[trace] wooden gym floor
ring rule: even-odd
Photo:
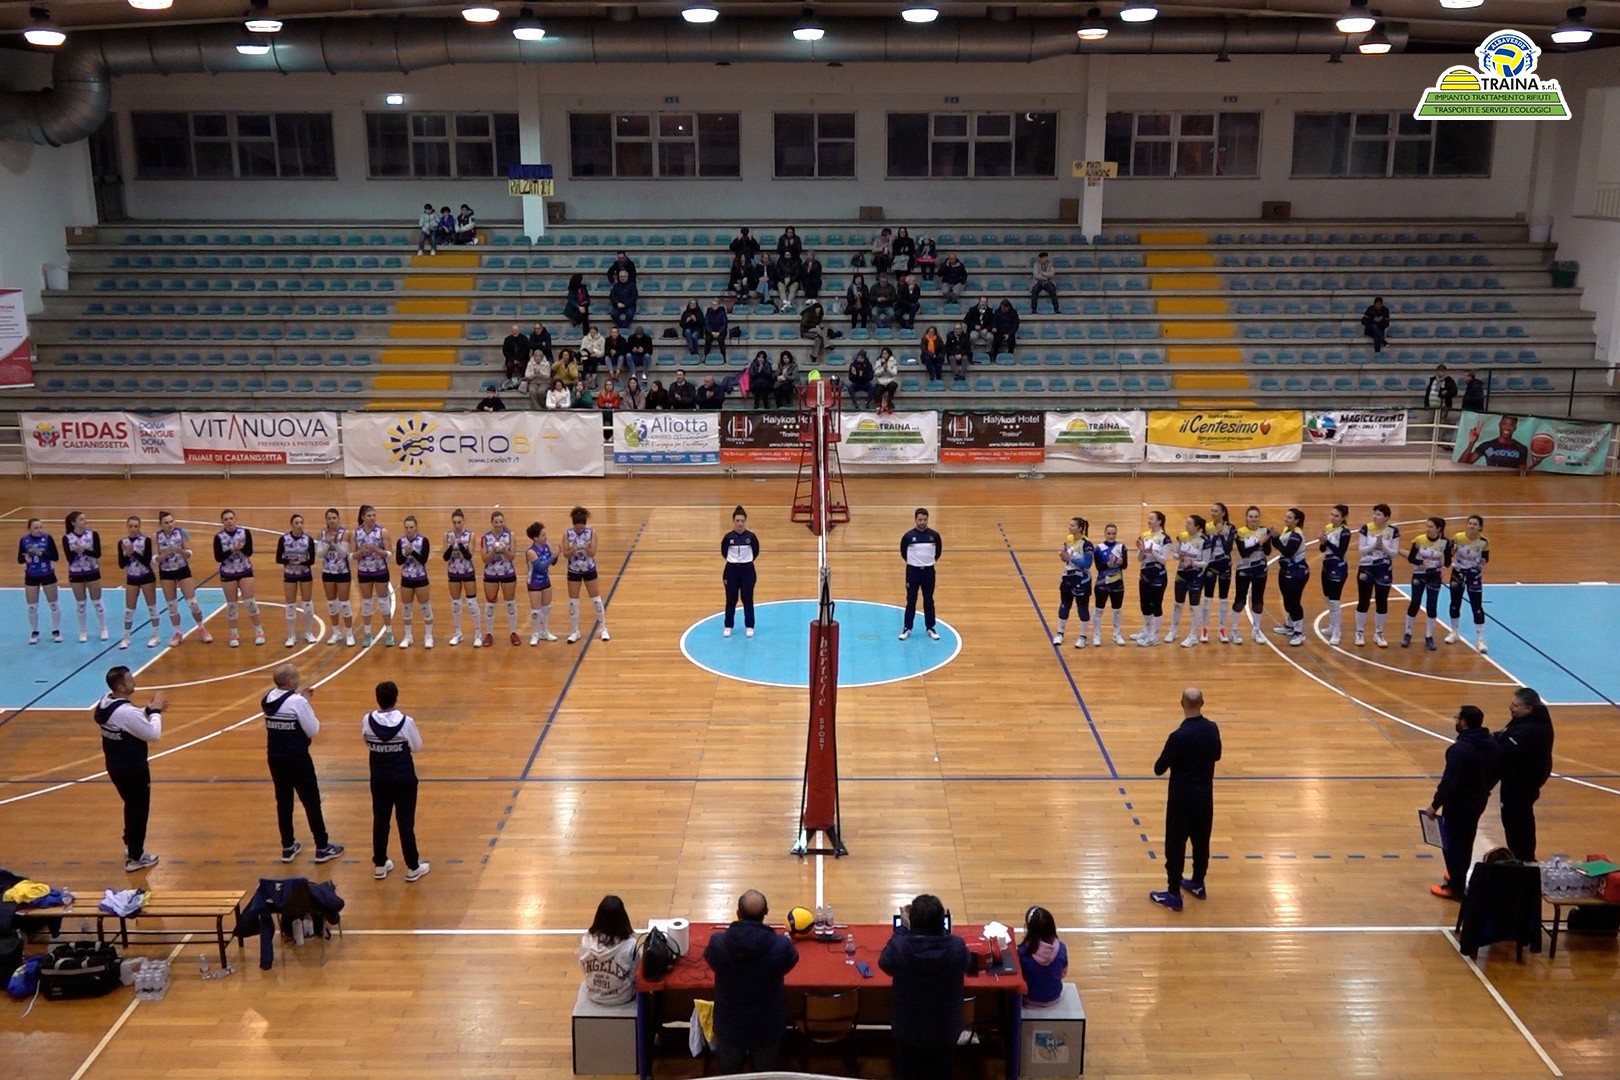
[[[1446,935],[1457,909],[1428,895],[1440,861],[1418,843],[1413,809],[1428,802],[1458,703],[1481,703],[1493,728],[1505,721],[1510,679],[1467,646],[1420,651],[1256,647],[1052,649],[1045,620],[1055,619],[1058,544],[1072,512],[1136,533],[1147,502],[1177,521],[1211,501],[1307,509],[1313,536],[1329,503],[1391,502],[1406,533],[1427,514],[1485,513],[1493,546],[1488,582],[1586,581],[1613,576],[1620,486],[1613,478],[1192,476],[1132,479],[853,478],[854,521],[830,539],[837,596],[902,603],[897,540],[923,504],[944,536],[938,606],[965,641],[956,661],[924,677],[840,694],[843,824],[852,855],[819,867],[839,921],[878,922],[917,891],[937,892],[960,920],[1018,923],[1032,902],[1056,913],[1089,1014],[1088,1077],[1613,1077],[1620,1074],[1620,963],[1613,940],[1571,939],[1554,962],[1496,947],[1471,966]],[[476,524],[498,502],[515,529],[540,516],[557,537],[572,503],[595,511],[612,642],[447,649],[448,595],[435,584],[439,645],[433,652],[316,647],[298,656],[325,727],[315,749],[329,824],[348,855],[327,867],[348,902],[343,940],[290,951],[263,974],[250,947],[231,979],[201,982],[187,947],[166,1001],[133,1007],[127,992],[94,1002],[4,1008],[0,1055],[35,1076],[557,1076],[569,1073],[575,941],[603,892],[622,894],[633,917],[725,918],[743,888],[763,888],[777,913],[816,898],[818,863],[791,858],[807,713],[804,693],[717,678],[684,659],[680,635],[721,605],[717,543],[739,501],[762,539],[760,600],[813,596],[815,544],[788,520],[789,480],[664,479],[460,483],[62,478],[0,481],[6,544],[28,518],[83,508],[108,537],[128,513],[170,508],[201,531],[229,504],[269,552],[289,512],[374,502],[391,531],[413,510],[436,543],[455,504]],[[154,783],[152,888],[252,888],[259,877],[316,871],[307,861],[281,866],[256,707],[284,650],[278,576],[266,554],[257,558],[270,645],[233,650],[188,639],[142,674],[143,691],[167,685],[171,703]],[[94,895],[123,886],[116,795],[104,779],[66,784],[100,769],[99,745],[84,709],[0,715],[0,865]],[[1186,684],[1201,686],[1224,735],[1209,899],[1171,915],[1145,899],[1161,880],[1163,785],[1150,770]],[[370,878],[366,763],[356,724],[380,679],[395,678],[426,739],[418,832],[433,874],[417,884]],[[1555,708],[1558,770],[1539,804],[1542,855],[1620,849],[1620,728],[1610,705]],[[1620,615],[1585,631],[1612,650]],[[5,626],[3,649],[26,649],[21,626]],[[1139,628],[1133,583],[1127,594],[1126,634]],[[872,1056],[862,1072],[887,1076],[888,1062]],[[567,620],[560,587],[552,627]],[[1323,608],[1313,580],[1306,610]]]

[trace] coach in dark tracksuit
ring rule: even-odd
[[[135,678],[128,667],[117,666],[108,670],[105,681],[110,691],[94,706],[93,717],[99,729],[107,774],[123,802],[124,838],[126,853],[125,872],[139,872],[157,864],[158,858],[144,849],[150,810],[150,775],[148,763],[148,744],[161,738],[165,695],[160,691],[144,709],[129,701],[135,689]]]
[[[261,702],[267,737],[267,757],[274,790],[282,848],[281,862],[291,862],[303,848],[295,837],[293,815],[295,797],[303,805],[316,847],[314,862],[323,863],[338,858],[345,850],[343,846],[332,844],[325,825],[317,776],[310,750],[312,742],[320,730],[320,725],[306,694],[300,692],[300,675],[295,665],[289,663],[278,666],[273,675],[275,687]]]
[[[418,780],[414,767],[413,753],[421,751],[423,744],[414,719],[397,709],[398,689],[395,683],[387,681],[377,684],[375,693],[378,709],[368,713],[362,720],[361,731],[368,750],[370,783],[373,812],[373,850],[374,878],[382,880],[394,869],[394,862],[387,856],[391,818],[397,820],[400,842],[406,865],[405,881],[414,882],[429,873],[430,863],[419,858],[415,832]]]
[[[914,528],[905,533],[900,542],[900,554],[906,565],[906,603],[903,627],[899,640],[908,640],[913,630],[919,591],[923,599],[925,631],[931,639],[938,640],[934,600],[935,566],[942,553],[942,540],[938,532],[929,528],[929,512],[924,508],[917,508],[914,517]]]
[[[1499,775],[1501,752],[1495,740],[1483,725],[1484,714],[1477,706],[1464,705],[1459,708],[1456,720],[1457,740],[1446,750],[1444,771],[1431,803],[1430,814],[1443,814],[1445,829],[1443,853],[1448,875],[1447,883],[1431,887],[1431,893],[1442,898],[1460,901],[1463,897],[1479,820],[1487,805],[1491,789],[1496,785]]]
[[[1205,877],[1208,868],[1213,817],[1213,780],[1215,764],[1222,758],[1222,746],[1218,726],[1202,715],[1204,700],[1201,690],[1189,688],[1181,693],[1184,721],[1168,737],[1154,768],[1155,776],[1169,772],[1164,854],[1168,883],[1167,891],[1150,893],[1150,900],[1177,912],[1183,908],[1181,893],[1184,888],[1199,900],[1206,899]],[[1192,852],[1192,878],[1182,879],[1186,847],[1190,841]]]
[[[1537,837],[1534,805],[1551,774],[1554,731],[1549,711],[1536,691],[1520,687],[1513,695],[1509,707],[1511,718],[1508,724],[1494,735],[1501,752],[1500,775],[1501,820],[1504,828],[1506,845],[1521,862],[1533,862],[1536,858]]]

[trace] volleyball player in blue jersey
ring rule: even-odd
[[[1165,517],[1160,511],[1150,511],[1147,518],[1147,527],[1136,542],[1139,559],[1139,603],[1145,626],[1135,637],[1137,644],[1145,647],[1157,644],[1160,627],[1163,621],[1163,599],[1168,580],[1165,564],[1170,555],[1171,541],[1164,529]]]
[[[1482,535],[1483,519],[1480,515],[1471,515],[1467,518],[1466,529],[1452,536],[1449,620],[1452,628],[1445,640],[1449,645],[1461,637],[1460,622],[1462,602],[1465,592],[1471,609],[1476,636],[1476,649],[1482,654],[1487,653],[1485,634],[1485,617],[1482,594],[1484,565],[1489,561],[1489,541]]]
[[[1399,529],[1389,521],[1392,511],[1388,504],[1380,503],[1372,507],[1373,520],[1359,529],[1357,535],[1359,562],[1357,573],[1358,592],[1355,645],[1361,648],[1365,643],[1365,628],[1369,606],[1375,606],[1374,633],[1376,646],[1386,648],[1388,644],[1385,634],[1389,594],[1393,578],[1393,560],[1399,551]]]
[[[1344,504],[1334,504],[1329,513],[1330,524],[1320,532],[1317,547],[1322,554],[1321,587],[1328,611],[1328,644],[1336,646],[1340,643],[1342,630],[1342,590],[1349,576],[1347,552],[1352,534],[1348,526],[1349,508]]]
[[[1268,555],[1273,535],[1272,529],[1261,523],[1261,513],[1258,507],[1252,505],[1246,508],[1245,524],[1236,530],[1235,550],[1237,558],[1230,638],[1231,644],[1242,645],[1241,615],[1247,599],[1250,613],[1251,633],[1258,640],[1261,634],[1265,594],[1269,573]]]
[[[37,644],[39,640],[38,599],[43,590],[50,611],[52,626],[51,635],[54,642],[61,643],[59,589],[55,566],[61,557],[54,538],[45,529],[40,518],[35,517],[28,520],[27,531],[19,540],[17,560],[24,568],[24,585],[30,631],[29,644]]]
[[[1188,635],[1180,644],[1186,648],[1196,647],[1201,641],[1200,631],[1208,629],[1204,620],[1206,609],[1202,603],[1202,591],[1206,584],[1209,549],[1207,544],[1206,521],[1201,515],[1190,515],[1185,522],[1185,529],[1179,534],[1171,548],[1171,558],[1175,561],[1176,573],[1173,589],[1174,606],[1172,612],[1170,629],[1164,636],[1163,643],[1170,644],[1178,637],[1183,604],[1190,606]]]
[[[1079,633],[1074,644],[1074,648],[1084,648],[1093,626],[1090,609],[1092,586],[1092,572],[1096,559],[1096,549],[1087,536],[1089,524],[1084,518],[1077,516],[1069,520],[1067,534],[1058,554],[1065,568],[1059,583],[1060,601],[1058,610],[1057,631],[1052,638],[1052,644],[1060,646],[1063,642],[1069,613],[1073,605],[1078,605]]]
[[[142,532],[142,522],[138,516],[131,515],[126,520],[127,535],[120,540],[117,555],[118,564],[126,573],[123,633],[118,648],[129,649],[138,599],[145,598],[150,624],[147,648],[157,648],[160,620],[156,607],[157,581],[155,567],[156,556],[153,541]]]
[[[552,604],[552,585],[549,570],[561,557],[550,547],[543,524],[537,521],[527,526],[526,533],[530,543],[524,554],[527,567],[527,590],[529,598],[531,629],[529,645],[534,647],[542,641],[552,642],[559,639],[549,630],[549,620]]]
[[[1409,605],[1406,613],[1402,647],[1410,647],[1417,614],[1421,608],[1426,611],[1425,638],[1426,647],[1431,651],[1437,650],[1434,631],[1444,568],[1451,558],[1451,542],[1445,535],[1446,520],[1438,516],[1427,518],[1424,536],[1414,539],[1406,558],[1414,567]]]
[[[1228,642],[1229,598],[1233,567],[1232,554],[1236,541],[1236,531],[1230,520],[1226,503],[1212,502],[1210,509],[1210,517],[1206,526],[1206,546],[1209,550],[1204,585],[1204,617],[1200,632],[1200,642],[1207,642],[1211,606],[1217,610],[1218,638],[1223,643]]]
[[[1310,576],[1304,532],[1305,515],[1299,508],[1290,508],[1284,513],[1283,528],[1271,544],[1279,556],[1279,588],[1286,618],[1278,631],[1288,637],[1290,646],[1297,647],[1305,645],[1305,625],[1302,598]]]
[[[1122,633],[1122,608],[1125,589],[1124,573],[1128,566],[1128,550],[1118,537],[1117,524],[1109,523],[1104,527],[1103,542],[1096,545],[1094,562],[1096,573],[1094,590],[1096,617],[1093,624],[1093,645],[1100,645],[1102,613],[1105,608],[1111,609],[1113,639],[1116,646],[1124,646],[1126,641]]]

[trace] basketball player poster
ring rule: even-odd
[[[30,386],[33,382],[33,348],[28,332],[21,290],[0,288],[0,388]]]
[[[1454,458],[1458,463],[1508,469],[1523,473],[1531,471],[1594,475],[1602,475],[1609,454],[1612,435],[1611,425],[1510,414],[1478,413],[1464,410],[1458,424]]]

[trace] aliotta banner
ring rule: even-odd
[[[939,456],[939,416],[931,411],[882,414],[864,413],[842,413],[840,420],[842,444],[839,454],[842,462],[849,465],[898,464],[936,464]]]
[[[28,331],[22,291],[14,289],[0,289],[0,388],[27,386],[33,384],[33,348]]]
[[[600,413],[593,410],[578,413],[515,411],[492,413],[468,412],[344,413],[341,420],[344,470],[346,476],[484,477],[602,476],[604,472]]]
[[[800,441],[800,414],[796,411],[775,411],[755,412],[738,410],[721,413],[719,451],[721,464],[799,464],[807,445]]]
[[[233,412],[182,413],[184,460],[188,463],[219,464],[271,464],[275,465],[328,464],[340,460],[339,420],[335,412]]]
[[[1518,415],[1463,411],[1458,422],[1453,459],[1463,464],[1516,470],[1522,474],[1530,471],[1601,475],[1605,469],[1612,437],[1612,425]]]
[[[120,467],[181,465],[182,461],[179,415],[174,413],[147,415],[118,412],[86,413],[22,413],[20,420],[21,436],[29,466],[107,466]]]
[[[1045,458],[1045,436],[1043,416],[1040,412],[1009,413],[997,412],[991,413],[948,411],[941,415],[939,458],[942,463],[983,464],[1040,464]]]
[[[616,412],[613,419],[613,451],[615,464],[640,465],[714,465],[720,463],[720,430],[723,413],[716,411],[683,411],[674,412]]]
[[[1147,414],[1140,411],[1122,412],[1049,412],[1045,414],[1046,459],[1057,460],[1134,464],[1143,461],[1146,438]]]
[[[1304,426],[1302,413],[1298,411],[1205,410],[1201,411],[1153,411],[1148,416],[1147,461],[1164,463],[1237,462],[1294,462],[1300,460]]]
[[[1311,412],[1306,414],[1305,431],[1306,440],[1311,443],[1334,446],[1404,446],[1407,441],[1407,413],[1404,408],[1372,411],[1341,411]]]

